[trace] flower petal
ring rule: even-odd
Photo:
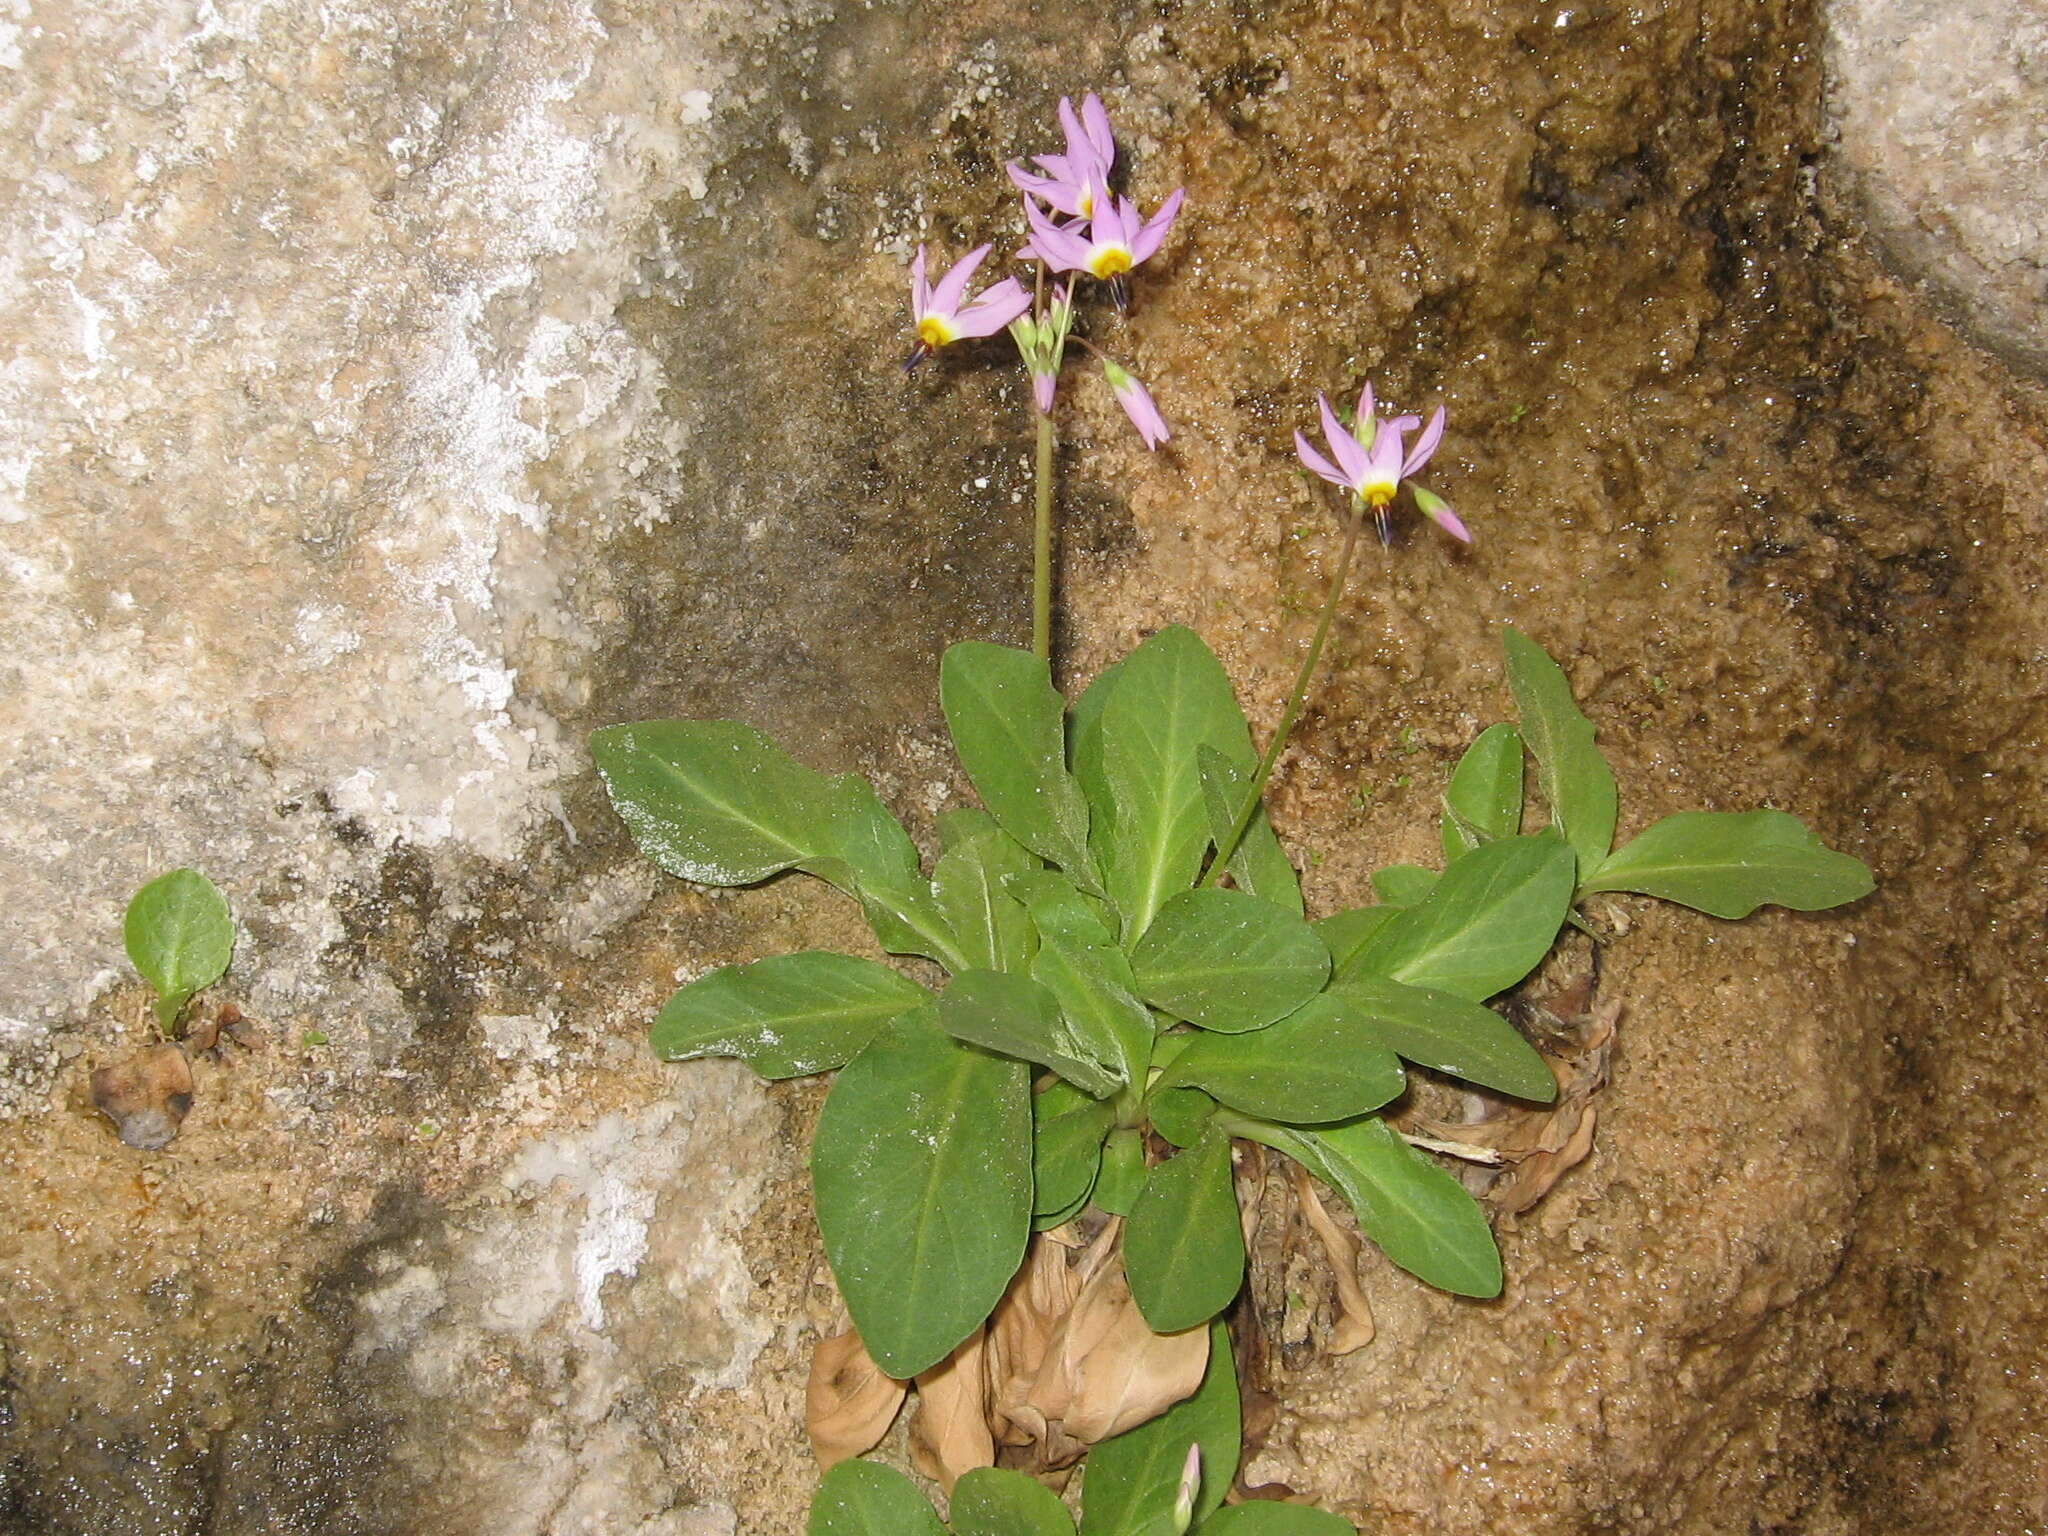
[[[1297,429],[1294,434],[1297,456],[1304,466],[1319,476],[1336,485],[1348,487],[1349,483],[1343,473],[1317,452],[1306,437]]]
[[[1343,472],[1337,482],[1357,491],[1367,471],[1368,456],[1355,437],[1343,427],[1324,395],[1318,392],[1318,404],[1324,435],[1336,463]]]
[[[989,244],[984,244],[971,251],[957,262],[934,287],[930,306],[932,311],[949,315],[956,311],[974,273],[992,248]]]
[[[1177,188],[1168,197],[1154,216],[1133,233],[1131,241],[1134,262],[1142,262],[1150,258],[1159,249],[1176,218],[1184,199],[1184,189]],[[1131,211],[1135,223],[1136,211],[1134,206]]]
[[[1113,165],[1115,153],[1114,138],[1106,111],[1098,95],[1091,91],[1084,99],[1081,110],[1081,119],[1087,141],[1100,160],[1105,175]]]
[[[961,337],[983,337],[1003,329],[1030,309],[1033,296],[1013,277],[1006,277],[986,290],[954,316],[955,327]]]
[[[1400,474],[1405,479],[1426,464],[1440,443],[1443,434],[1446,412],[1440,405],[1434,412],[1416,442],[1407,452],[1402,464]]]
[[[1411,486],[1417,505],[1429,518],[1454,537],[1469,544],[1472,538],[1465,525],[1442,498],[1420,486]]]

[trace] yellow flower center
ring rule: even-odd
[[[1130,271],[1133,265],[1130,250],[1120,245],[1105,246],[1091,254],[1088,265],[1091,274],[1100,279],[1107,279]]]
[[[921,342],[935,350],[958,339],[958,332],[945,317],[935,314],[928,314],[917,323],[916,331]]]

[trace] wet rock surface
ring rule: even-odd
[[[797,1530],[812,1476],[799,1419],[808,1345],[833,1319],[801,1179],[815,1085],[760,1086],[730,1064],[654,1065],[643,1026],[673,981],[730,959],[861,940],[841,903],[801,884],[708,894],[645,873],[614,824],[577,745],[591,725],[664,713],[744,716],[820,767],[866,769],[919,832],[961,787],[940,747],[932,667],[948,639],[1025,633],[1029,421],[995,349],[899,378],[903,268],[911,247],[1013,237],[1001,162],[1045,147],[1060,92],[1103,90],[1146,198],[1185,183],[1191,208],[1116,336],[1179,429],[1162,455],[1139,452],[1100,382],[1075,375],[1064,448],[1065,670],[1078,679],[1163,622],[1202,629],[1262,724],[1274,718],[1336,539],[1287,447],[1316,390],[1356,386],[1453,415],[1435,481],[1476,530],[1469,556],[1414,530],[1360,589],[1279,801],[1315,906],[1355,904],[1378,864],[1429,858],[1435,798],[1462,742],[1505,709],[1491,628],[1510,620],[1565,659],[1621,775],[1624,832],[1675,808],[1781,805],[1878,868],[1880,894],[1845,915],[1731,924],[1617,900],[1602,995],[1627,1002],[1594,1158],[1502,1232],[1510,1293],[1489,1307],[1435,1295],[1367,1255],[1375,1344],[1268,1367],[1281,1410],[1251,1471],[1390,1531],[2020,1530],[2041,1519],[2041,1271],[2048,1154],[2035,1095],[2040,737],[2042,396],[1958,340],[1861,248],[1854,208],[1825,200],[1817,14],[1676,1],[1648,6],[900,6],[734,11],[526,6],[370,14],[171,9],[154,28],[55,4],[10,38],[38,84],[0,130],[24,203],[2,307],[38,344],[0,372],[0,418],[35,453],[0,466],[10,578],[5,1035],[0,1530],[720,1533]],[[162,863],[207,868],[245,928],[227,983],[256,1044],[195,1062],[192,1111],[163,1151],[124,1148],[91,1105],[86,1074],[147,1042],[141,989],[118,983],[120,905]]]

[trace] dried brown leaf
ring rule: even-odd
[[[950,1495],[956,1479],[968,1470],[994,1465],[995,1449],[989,1425],[986,1326],[979,1327],[941,1363],[916,1377],[920,1406],[910,1428],[911,1459],[919,1471],[933,1479]]]
[[[1372,1312],[1356,1276],[1361,1242],[1357,1235],[1340,1229],[1322,1204],[1308,1176],[1297,1163],[1291,1166],[1295,1194],[1308,1224],[1326,1251],[1341,1313],[1325,1344],[1329,1352],[1337,1356],[1349,1353],[1373,1341],[1376,1331]]]
[[[1028,1402],[1031,1386],[1042,1367],[1052,1341],[1082,1285],[1070,1264],[1073,1251],[1060,1235],[1050,1232],[1034,1234],[1019,1272],[991,1316],[988,1340],[989,1411],[991,1431],[1003,1445],[1020,1446],[1048,1439],[1048,1427],[1043,1415]]]
[[[850,1329],[820,1342],[814,1351],[806,1396],[806,1429],[821,1469],[865,1452],[881,1440],[893,1422],[906,1393],[906,1383],[884,1375],[868,1355],[856,1331]]]
[[[94,1070],[89,1079],[92,1104],[114,1122],[122,1142],[138,1149],[159,1150],[173,1140],[192,1103],[194,1083],[188,1058],[179,1044],[161,1044],[143,1049],[120,1063]]]

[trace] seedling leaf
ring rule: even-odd
[[[181,867],[148,883],[131,899],[123,922],[124,944],[131,962],[156,992],[154,1007],[159,1026],[167,1036],[175,1034],[177,1017],[192,995],[223,976],[233,954],[234,926],[226,901],[211,881],[196,870]]]

